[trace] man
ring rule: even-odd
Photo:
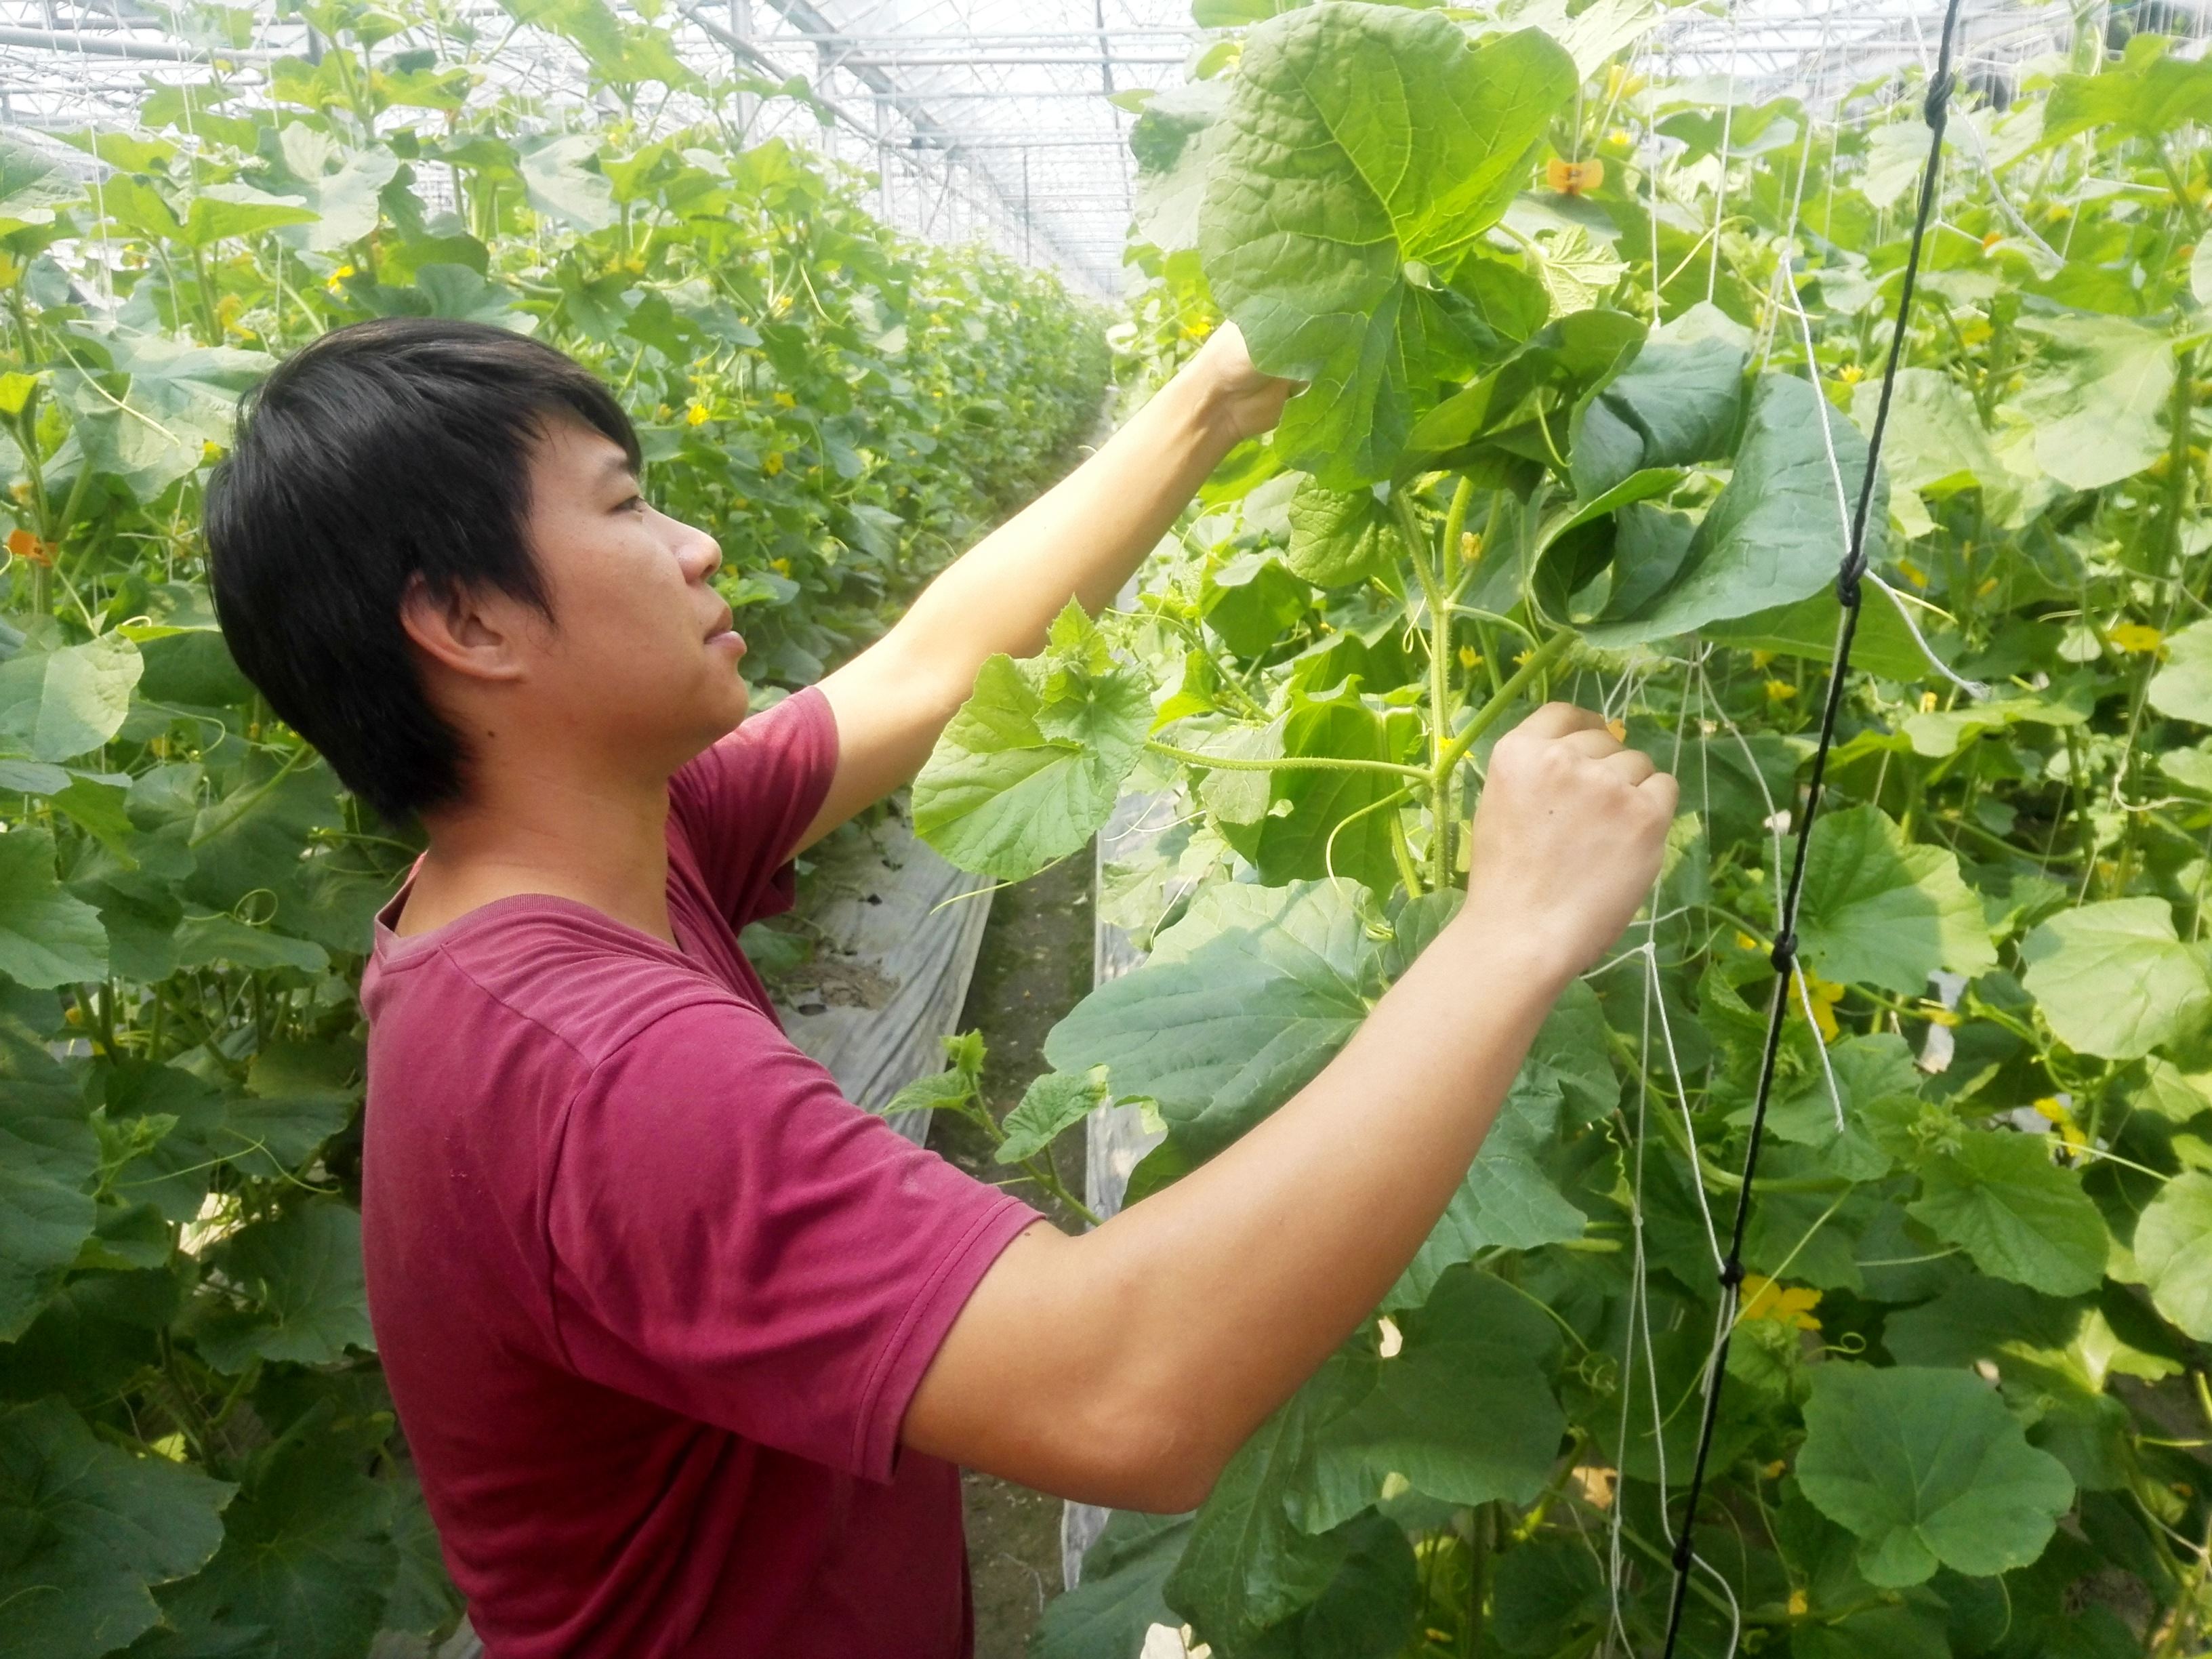
[[[452,1569],[492,1659],[714,1655],[784,1659],[951,1659],[971,1643],[956,1463],[1076,1498],[1162,1512],[1194,1507],[1240,1443],[1374,1309],[1455,1189],[1550,1003],[1630,921],[1656,871],[1675,790],[1586,712],[1549,706],[1498,744],[1473,832],[1469,902],[1331,1066],[1280,1111],[1215,1160],[1090,1234],[1071,1238],[861,1113],[782,1034],[735,932],[790,902],[789,858],[914,775],[989,653],[1032,652],[1069,596],[1104,605],[1231,445],[1272,425],[1290,388],[1257,373],[1229,327],[1087,464],[938,577],[882,641],[751,721],[713,540],[640,496],[636,440],[608,391],[557,352],[486,327],[401,319],[343,329],[298,353],[258,392],[209,500],[208,531],[217,607],[240,665],[380,812],[421,817],[429,849],[380,921],[362,995],[370,1025],[363,1210],[371,1311],[389,1382]]]

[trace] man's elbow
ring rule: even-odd
[[[1112,1506],[1154,1514],[1177,1514],[1197,1509],[1206,1500],[1236,1448],[1207,1433],[1197,1413],[1185,1408],[1132,1405],[1125,1407],[1104,1443],[1111,1449],[1100,1473],[1100,1486],[1112,1494],[1098,1499]]]

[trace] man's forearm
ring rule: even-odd
[[[1122,1289],[1121,1306],[1103,1316],[1121,1331],[1124,1397],[1149,1401],[1188,1443],[1180,1458],[1205,1484],[1247,1437],[1380,1303],[1449,1202],[1511,1085],[1530,1042],[1569,975],[1522,929],[1504,919],[1491,925],[1468,920],[1419,959],[1323,1073],[1271,1118],[1181,1182],[1117,1216],[1075,1246],[1103,1258],[1085,1271]]]
[[[1384,997],[1340,1055],[1286,1105],[1206,1164],[1078,1238],[1037,1228],[1022,1237],[950,1337],[908,1419],[908,1443],[1082,1500],[1164,1511],[1194,1506],[1240,1444],[1376,1307],[1443,1211],[1487,1131],[1547,1012],[1569,975],[1516,921],[1458,922]],[[1024,1399],[1054,1401],[1048,1418],[1002,1407]]]
[[[927,587],[893,631],[927,647],[917,651],[957,708],[984,660],[997,652],[1026,656],[1042,647],[1048,623],[1073,596],[1094,613],[1109,605],[1238,436],[1204,375],[1186,371],[1166,386],[1075,472],[976,545]]]

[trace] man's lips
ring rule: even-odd
[[[736,655],[742,656],[746,649],[745,641],[733,629],[732,613],[726,610],[717,625],[708,633],[705,641],[708,645],[725,647],[732,649]]]

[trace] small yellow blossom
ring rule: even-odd
[[[2122,652],[2133,654],[2144,654],[2160,652],[2163,636],[2160,629],[2146,624],[2129,623],[2116,625],[2109,630],[2109,636],[2114,647]]]
[[[687,424],[696,427],[704,424],[711,418],[711,410],[702,404],[693,402],[687,406],[685,418]]]
[[[1462,668],[1471,671],[1480,665],[1482,660],[1481,657],[1473,646],[1463,645],[1459,647],[1457,656]]]
[[[777,406],[788,410],[796,407],[796,398],[788,390],[780,390],[774,393],[772,400]]]
[[[1899,570],[1911,584],[1917,587],[1924,588],[1928,586],[1927,574],[1911,561],[1900,558],[1897,562]]]
[[[2033,1109],[2053,1125],[2063,1144],[2070,1151],[2078,1152],[2088,1146],[2087,1137],[2078,1123],[2066,1101],[2057,1097],[2046,1097],[2034,1101]]]
[[[1764,1466],[1761,1473],[1767,1480],[1778,1480],[1787,1473],[1788,1466],[1785,1461],[1778,1459],[1773,1461]]]
[[[1758,940],[1747,933],[1738,931],[1735,936],[1735,943],[1739,949],[1748,951],[1755,951],[1761,948]]]
[[[1738,1317],[1740,1321],[1770,1321],[1804,1331],[1818,1331],[1822,1326],[1812,1310],[1820,1304],[1822,1292],[1808,1287],[1784,1287],[1760,1274],[1747,1274],[1742,1284],[1743,1298]]]
[[[1525,650],[1515,654],[1513,660],[1516,666],[1525,665],[1533,654],[1532,651]]]
[[[1791,1617],[1803,1617],[1809,1610],[1809,1602],[1806,1591],[1801,1588],[1791,1590],[1788,1602],[1788,1612]]]
[[[1771,650],[1755,649],[1751,653],[1752,665],[1756,669],[1764,669],[1771,664],[1775,659],[1776,653]]]
[[[1769,702],[1782,702],[1795,699],[1798,694],[1798,688],[1790,683],[1776,679],[1769,679],[1765,684],[1765,693]]]
[[[790,574],[791,566],[788,557],[780,557],[769,562],[769,568],[779,574],[787,578]]]
[[[1976,589],[1977,597],[1985,598],[1995,592],[1998,586],[1998,579],[1994,575],[1985,579]]]
[[[1923,691],[1919,701],[1919,711],[1923,714],[1930,714],[1936,711],[1939,701],[1936,694],[1933,690]]]
[[[1845,988],[1841,984],[1824,980],[1808,972],[1806,975],[1806,990],[1811,1001],[1814,1018],[1824,1042],[1832,1043],[1837,1041],[1840,1033],[1834,1011],[1845,994]]]
[[[784,469],[784,457],[781,452],[772,452],[765,459],[763,464],[763,471],[771,477],[779,476]]]
[[[1478,532],[1469,531],[1461,533],[1459,550],[1462,560],[1470,563],[1480,558],[1483,549],[1483,538]]]
[[[1858,364],[1853,363],[1843,366],[1838,372],[1838,377],[1844,385],[1856,385],[1864,379],[1865,369]]]

